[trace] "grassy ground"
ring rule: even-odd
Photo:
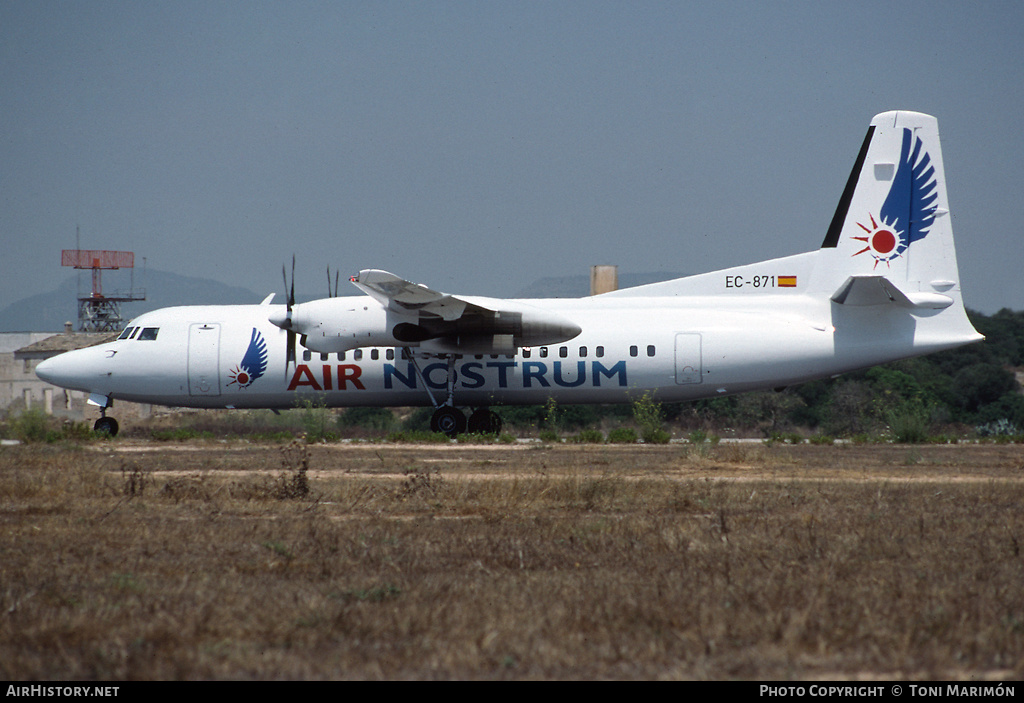
[[[708,446],[341,445],[337,446],[117,442],[87,445],[33,445],[0,448],[0,679],[497,678],[1009,678],[1024,676],[1024,452],[1019,445],[895,446],[730,445]]]

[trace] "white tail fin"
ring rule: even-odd
[[[851,277],[885,277],[910,299],[940,301],[951,290],[960,288],[937,122],[934,117],[915,112],[893,111],[877,115],[873,120],[822,246],[820,259],[816,266],[818,288],[835,290]]]
[[[932,315],[949,307],[941,329],[955,339],[981,339],[970,326],[963,310],[937,121],[933,116],[907,111],[891,111],[874,116],[820,250],[605,294],[618,297],[657,296],[725,296],[778,295],[781,302],[802,295],[831,302],[852,315],[854,309],[872,308],[872,315],[880,312],[876,306],[888,307],[892,314]]]

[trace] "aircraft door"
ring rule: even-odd
[[[220,324],[192,323],[189,328],[188,357],[188,372],[189,394],[193,396],[220,396],[219,365],[219,346]]]
[[[677,333],[675,337],[675,380],[678,385],[702,383],[702,342],[700,333]]]

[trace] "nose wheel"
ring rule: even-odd
[[[113,418],[104,416],[98,418],[94,424],[94,432],[112,437],[117,435],[119,428],[118,422]]]

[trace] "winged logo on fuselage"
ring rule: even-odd
[[[265,373],[267,366],[268,354],[266,342],[261,334],[257,329],[253,328],[250,342],[241,362],[229,374],[231,380],[227,385],[236,385],[240,388],[247,388]]]

